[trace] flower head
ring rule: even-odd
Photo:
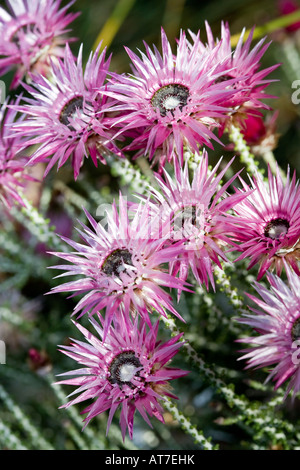
[[[247,352],[240,359],[247,359],[247,368],[253,367],[258,368],[276,365],[270,373],[267,380],[272,380],[276,382],[275,387],[276,389],[289,380],[286,395],[293,389],[295,394],[300,391],[300,360],[299,356],[300,336],[300,280],[297,274],[292,271],[287,265],[288,285],[278,276],[268,272],[267,277],[270,284],[270,290],[256,282],[254,286],[261,298],[260,299],[248,294],[249,297],[258,305],[259,309],[250,308],[254,314],[244,314],[243,318],[239,319],[240,322],[249,326],[257,331],[257,335],[238,340],[239,342],[248,343],[252,347],[242,352]]]
[[[272,151],[276,146],[278,141],[279,135],[276,131],[276,123],[278,112],[275,112],[272,116],[268,116],[265,120],[262,116],[254,116],[250,114],[241,124],[241,131],[247,144],[250,148],[252,153],[255,155],[261,155],[269,151]]]
[[[61,265],[53,267],[67,271],[60,276],[69,275],[83,275],[83,278],[55,287],[52,292],[65,292],[72,291],[85,295],[76,306],[74,313],[81,312],[81,316],[90,310],[90,316],[106,307],[105,321],[105,332],[112,320],[119,313],[119,305],[123,306],[126,315],[139,313],[150,324],[148,313],[154,309],[160,314],[166,316],[165,308],[182,319],[172,304],[172,297],[161,286],[184,289],[184,283],[175,277],[167,273],[163,266],[180,253],[180,246],[164,247],[165,241],[154,234],[149,219],[149,206],[142,202],[131,221],[126,205],[126,201],[120,194],[119,203],[119,213],[115,201],[111,213],[107,212],[107,229],[102,223],[98,223],[86,212],[89,221],[93,230],[82,224],[84,231],[79,232],[85,244],[80,244],[66,238],[61,237],[78,252],[68,253],[52,253],[73,264]]]
[[[134,414],[136,410],[140,413],[144,420],[152,427],[149,418],[153,416],[163,422],[163,409],[159,401],[167,397],[177,398],[171,392],[169,381],[186,375],[188,372],[178,369],[168,367],[168,363],[178,351],[182,344],[178,341],[181,334],[164,343],[157,342],[158,322],[152,327],[148,329],[143,321],[139,322],[137,316],[135,321],[129,323],[120,316],[116,327],[111,327],[105,341],[103,341],[104,332],[101,324],[94,319],[89,319],[99,338],[93,335],[81,325],[76,324],[77,328],[86,337],[86,342],[73,340],[70,346],[62,346],[60,351],[84,366],[83,368],[71,371],[60,375],[76,376],[57,382],[61,384],[73,385],[78,387],[70,396],[76,394],[78,395],[62,407],[67,407],[91,399],[95,400],[82,412],[88,414],[84,420],[85,426],[96,416],[109,409],[107,433],[117,408],[121,408],[120,417],[120,424],[122,435],[124,440],[127,428],[131,439],[133,435]]]
[[[162,176],[157,174],[156,178],[159,186],[159,191],[152,191],[154,198],[158,204],[152,207],[160,213],[160,220],[164,224],[167,219],[170,225],[164,225],[169,231],[163,235],[173,243],[179,240],[184,240],[180,255],[169,263],[170,271],[173,275],[179,274],[179,279],[186,280],[190,267],[195,278],[199,284],[205,283],[208,289],[209,280],[214,287],[213,270],[213,262],[221,268],[220,259],[227,260],[223,249],[231,243],[229,235],[240,229],[236,225],[238,220],[228,212],[247,195],[240,192],[230,195],[226,191],[237,176],[237,174],[232,177],[221,187],[221,180],[233,161],[227,164],[217,176],[216,172],[221,164],[222,158],[210,172],[208,168],[208,156],[205,150],[195,170],[191,182],[188,160],[183,168],[175,161],[175,173],[173,179],[165,170]]]
[[[57,162],[59,169],[71,157],[74,170],[74,178],[78,177],[84,158],[91,157],[96,167],[99,159],[105,164],[104,155],[111,150],[119,152],[111,142],[111,136],[107,130],[105,111],[107,107],[107,98],[101,95],[101,89],[104,85],[110,61],[105,59],[105,50],[99,55],[99,46],[95,52],[91,53],[84,72],[82,65],[82,45],[79,51],[77,61],[73,56],[68,45],[66,45],[64,60],[56,64],[52,63],[52,77],[48,79],[41,75],[33,77],[32,85],[23,85],[33,98],[23,98],[28,104],[19,107],[19,110],[26,114],[27,118],[22,125],[14,126],[14,132],[20,134],[25,133],[30,138],[28,145],[39,145],[38,149],[32,155],[29,163],[33,164],[50,158],[45,174],[46,175]]]
[[[17,112],[9,107],[9,102],[7,99],[0,109],[0,201],[7,207],[11,207],[14,202],[24,205],[20,191],[23,188],[25,180],[34,180],[24,169],[25,166],[29,158],[24,156],[21,151],[25,145],[25,140],[22,136],[13,138],[10,135],[9,129],[12,123],[16,122],[16,118],[19,122],[23,122],[24,116],[20,116],[17,118]],[[19,103],[19,97],[15,103]]]
[[[61,0],[7,0],[7,4],[11,11],[10,13],[0,6],[0,74],[5,73],[12,68],[17,68],[17,70],[12,83],[12,87],[16,87],[20,82],[24,76],[31,72],[35,72],[47,75],[50,65],[50,61],[63,56],[62,47],[66,42],[72,40],[71,38],[67,39],[66,34],[69,31],[65,28],[79,15],[72,13],[67,13],[67,11],[74,2],[74,0],[64,7],[60,9]]]
[[[277,5],[278,9],[281,16],[290,14],[297,11],[299,8],[298,2],[297,2],[293,0],[278,0]],[[300,26],[300,22],[298,21],[297,21],[285,27],[285,31],[289,33],[293,33],[298,30],[299,30]]]
[[[120,103],[112,108],[119,114],[115,119],[113,125],[120,128],[120,133],[133,138],[126,150],[138,150],[136,156],[145,154],[155,163],[159,162],[159,170],[163,167],[166,161],[172,161],[175,155],[182,164],[185,145],[193,151],[197,151],[202,144],[212,148],[211,140],[218,140],[212,130],[218,126],[217,119],[225,116],[229,109],[222,104],[226,99],[234,94],[234,89],[226,89],[226,84],[214,82],[221,74],[216,73],[216,66],[212,65],[215,51],[203,59],[198,53],[198,40],[191,49],[183,31],[178,41],[177,54],[173,55],[170,44],[163,29],[161,33],[162,49],[162,55],[155,47],[153,52],[146,43],[146,54],[141,53],[141,58],[127,48],[127,52],[132,62],[133,75],[123,74],[124,75],[113,74],[107,93]],[[236,83],[234,78],[229,84]]]
[[[268,183],[264,182],[262,176],[257,173],[254,178],[249,177],[253,191],[249,196],[234,207],[234,211],[240,219],[240,231],[236,233],[235,239],[239,243],[238,250],[243,253],[236,260],[250,258],[248,269],[259,263],[258,281],[265,274],[268,269],[276,269],[276,273],[280,276],[284,260],[300,275],[298,264],[300,257],[300,191],[299,184],[296,180],[296,173],[290,180],[290,170],[287,171],[287,180],[284,185],[278,168],[276,175],[272,175],[270,168],[268,168]],[[243,181],[243,188],[248,191],[250,187]]]
[[[271,42],[264,44],[265,38],[261,39],[251,50],[251,44],[253,37],[254,27],[250,32],[246,40],[244,40],[245,34],[245,28],[242,32],[235,48],[232,48],[232,39],[228,23],[221,22],[221,40],[214,39],[211,29],[206,21],[207,43],[206,47],[201,43],[198,47],[200,57],[210,56],[213,51],[216,51],[212,58],[212,66],[217,66],[216,71],[218,73],[222,72],[217,79],[218,82],[223,82],[224,86],[233,87],[235,92],[232,96],[228,95],[228,99],[224,105],[234,108],[232,112],[223,120],[225,125],[229,118],[243,123],[244,118],[250,114],[257,114],[257,109],[270,109],[270,107],[261,100],[268,98],[274,97],[265,93],[264,90],[273,80],[264,78],[279,66],[279,63],[261,70],[261,60]],[[190,33],[194,41],[193,48],[198,40],[198,36],[191,32]],[[230,82],[234,77],[237,81],[234,83]]]

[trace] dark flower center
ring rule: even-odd
[[[176,239],[189,239],[196,237],[198,241],[204,227],[204,214],[202,205],[196,204],[192,205],[192,204],[183,207],[179,210],[174,213],[172,221],[173,225],[173,238]]]
[[[121,272],[126,271],[126,266],[124,265],[129,265],[133,266],[132,259],[132,254],[126,249],[118,249],[114,251],[107,257],[102,266],[102,270],[106,275],[111,276],[115,276],[119,278]]]
[[[181,230],[186,224],[187,223],[191,224],[196,227],[197,217],[198,215],[196,206],[194,205],[189,205],[191,206],[186,206],[184,207],[174,215],[174,229],[177,230]]]
[[[35,32],[36,24],[37,23],[31,22],[27,24],[19,27],[10,38],[10,41],[15,44],[19,47],[20,45],[20,41],[27,37],[30,33],[34,33]]]
[[[184,106],[188,105],[186,104],[190,95],[188,88],[182,85],[178,84],[171,84],[163,87],[158,90],[153,96],[151,100],[152,106],[160,111],[161,116],[166,116],[167,112],[171,112],[173,115],[173,111],[178,107],[181,111]]]
[[[300,338],[300,318],[298,318],[293,325],[291,332],[292,340],[293,341],[299,340]]]
[[[114,384],[117,383],[121,389],[123,385],[127,385],[131,388],[135,387],[131,382],[132,379],[139,376],[138,368],[143,367],[140,361],[135,355],[134,351],[127,351],[121,353],[114,358],[111,363],[109,368],[110,376],[108,379],[110,383]]]
[[[215,80],[214,84],[215,82],[215,84],[222,83],[225,81],[231,80],[233,77],[227,74],[225,74],[220,76]]]
[[[267,224],[264,229],[264,235],[274,240],[275,239],[279,239],[281,235],[286,235],[290,226],[288,221],[285,219],[280,218],[276,219],[273,219],[269,222]]]
[[[75,130],[70,123],[69,119],[75,117],[78,110],[81,111],[83,110],[84,100],[85,99],[81,96],[77,97],[75,97],[68,102],[64,107],[61,112],[59,118],[60,122],[65,125],[71,130]]]

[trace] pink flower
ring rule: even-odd
[[[298,263],[300,256],[300,191],[295,172],[291,180],[289,168],[287,174],[287,180],[284,186],[279,172],[274,176],[268,168],[268,183],[264,182],[262,176],[257,173],[253,179],[249,177],[253,189],[256,189],[249,196],[234,207],[234,212],[240,219],[240,231],[236,233],[235,240],[239,243],[238,250],[243,253],[236,260],[250,258],[249,269],[259,263],[258,280],[262,278],[268,269],[276,269],[276,273],[280,276],[284,259],[299,276],[300,274]],[[243,181],[243,188],[248,191],[250,187]]]
[[[87,342],[73,340],[70,346],[61,346],[61,352],[83,365],[83,367],[60,375],[75,376],[57,383],[71,385],[78,387],[69,396],[78,395],[62,407],[64,408],[91,399],[95,401],[82,411],[87,414],[84,427],[95,417],[109,409],[107,428],[107,434],[117,408],[121,408],[120,419],[121,432],[124,440],[127,428],[131,439],[133,435],[134,416],[136,409],[148,425],[152,427],[149,417],[155,416],[159,421],[164,422],[163,415],[163,409],[159,401],[167,397],[178,398],[172,394],[169,381],[187,375],[187,371],[171,368],[167,365],[183,344],[178,341],[181,334],[164,343],[157,341],[159,321],[147,331],[146,324],[136,317],[135,321],[129,323],[120,316],[115,328],[111,326],[104,342],[101,317],[99,315],[100,324],[94,319],[89,319],[99,338],[91,333],[82,326],[75,323],[80,332],[85,336]]]
[[[224,102],[224,106],[228,106],[234,108],[223,123],[226,127],[229,118],[243,122],[244,118],[250,114],[257,114],[257,109],[271,109],[268,105],[261,101],[267,98],[274,98],[274,96],[266,94],[264,90],[273,80],[265,78],[281,64],[273,65],[265,69],[261,69],[261,60],[271,43],[264,44],[265,38],[261,39],[252,49],[250,49],[253,36],[254,27],[244,42],[245,28],[242,32],[234,50],[231,45],[232,40],[229,25],[223,22],[221,24],[221,39],[215,41],[209,24],[205,21],[207,36],[206,51],[202,43],[198,46],[199,56],[204,58],[216,51],[211,60],[211,67],[216,66],[215,73],[224,72],[217,77],[217,82],[223,82],[225,88],[234,88],[235,93]],[[200,36],[190,32],[192,38],[195,43],[190,47],[194,48]],[[233,79],[238,80],[232,84]]]
[[[262,299],[247,295],[258,305],[259,309],[251,308],[253,314],[245,314],[239,321],[255,330],[259,334],[238,340],[239,342],[248,343],[252,345],[241,358],[247,360],[247,368],[253,367],[257,368],[268,367],[275,364],[275,366],[268,376],[267,381],[271,380],[275,381],[275,390],[285,382],[289,380],[286,395],[293,389],[295,396],[300,390],[300,353],[299,349],[300,343],[300,278],[287,266],[288,285],[279,277],[270,273],[266,275],[270,284],[270,290],[255,281],[254,287]]]
[[[241,132],[243,135],[246,142],[249,146],[251,148],[251,152],[256,155],[261,155],[268,151],[272,151],[276,147],[278,140],[279,136],[276,131],[276,123],[278,112],[275,112],[272,116],[265,119],[260,116],[254,116],[250,114],[241,124]]]
[[[125,74],[112,74],[111,82],[106,93],[120,103],[115,105],[111,108],[118,113],[112,125],[120,128],[119,133],[127,136],[133,140],[125,150],[139,150],[135,156],[147,155],[154,164],[158,162],[160,170],[167,161],[172,161],[175,155],[182,164],[183,160],[183,150],[185,146],[196,152],[203,144],[212,148],[212,140],[219,141],[212,131],[218,126],[217,119],[224,117],[230,110],[222,104],[235,93],[234,89],[226,89],[228,84],[216,83],[217,78],[224,72],[216,73],[216,66],[212,65],[216,52],[212,51],[209,56],[203,58],[198,55],[198,37],[195,41],[194,47],[189,48],[184,32],[180,36],[175,57],[173,54],[165,32],[161,31],[162,50],[161,55],[155,47],[153,52],[146,43],[146,54],[142,53],[140,58],[126,47],[126,50],[132,62],[133,75]],[[234,78],[229,84],[236,83]]]
[[[224,185],[220,186],[221,180],[231,164],[232,160],[217,174],[222,158],[210,172],[208,168],[208,156],[206,150],[194,172],[192,181],[190,181],[188,161],[182,169],[177,161],[175,164],[175,174],[173,179],[165,170],[163,176],[155,175],[159,186],[159,191],[152,191],[154,197],[158,204],[152,208],[160,214],[159,221],[170,221],[168,225],[169,232],[163,235],[173,242],[177,240],[185,240],[180,255],[169,263],[170,271],[173,275],[179,274],[179,278],[185,281],[191,268],[193,275],[199,284],[205,283],[208,289],[209,280],[214,288],[213,267],[214,262],[221,268],[220,259],[228,261],[223,249],[231,243],[230,235],[239,229],[238,224],[238,218],[232,216],[228,213],[236,204],[246,197],[246,193],[227,194],[226,192],[238,174],[231,177]]]
[[[106,162],[104,157],[109,150],[120,153],[111,142],[111,136],[107,128],[107,124],[105,112],[108,105],[107,98],[102,96],[101,88],[105,88],[104,84],[111,59],[105,60],[105,50],[99,55],[100,44],[95,53],[91,53],[84,72],[82,68],[82,45],[77,60],[73,56],[68,44],[65,49],[64,62],[52,63],[52,77],[48,79],[40,75],[34,76],[31,85],[23,85],[33,98],[24,98],[27,104],[17,108],[28,116],[22,124],[14,127],[14,132],[19,135],[26,134],[30,139],[27,145],[39,145],[38,149],[32,155],[29,164],[33,164],[50,159],[45,173],[45,177],[52,167],[57,163],[60,169],[71,157],[74,170],[74,179],[78,177],[84,158],[91,158],[96,167],[99,159],[102,163]]]
[[[292,0],[280,0],[278,3],[279,10],[282,15],[287,15],[292,13],[298,11],[299,7],[298,3]],[[300,22],[298,21],[297,21],[285,27],[286,32],[292,33],[296,31],[300,28]]]
[[[7,99],[0,109],[0,193],[0,200],[8,209],[16,202],[24,206],[24,204],[21,193],[25,180],[35,180],[25,170],[24,168],[29,159],[23,155],[21,151],[26,144],[25,140],[22,136],[14,138],[10,136],[10,126],[16,121],[18,113],[14,110],[10,109],[8,100]],[[18,117],[18,122],[23,122],[24,116]],[[17,99],[15,104],[19,104],[19,99]]]
[[[64,237],[60,237],[77,251],[70,253],[51,253],[73,264],[54,266],[55,269],[61,269],[67,272],[57,277],[70,275],[83,276],[82,278],[56,287],[51,291],[56,293],[72,291],[78,294],[85,294],[76,307],[73,314],[81,312],[80,316],[90,311],[90,316],[106,307],[105,322],[105,332],[110,326],[112,319],[118,314],[120,305],[124,307],[125,315],[138,312],[150,325],[149,314],[154,310],[160,314],[166,316],[165,308],[182,320],[172,304],[172,297],[161,287],[184,289],[184,283],[175,277],[167,273],[163,266],[180,253],[180,246],[164,247],[165,241],[152,233],[155,223],[151,226],[149,215],[149,208],[147,204],[142,203],[130,221],[125,201],[120,194],[119,205],[119,213],[114,201],[111,213],[107,212],[107,229],[102,223],[98,223],[85,211],[93,230],[82,224],[84,231],[79,232],[85,244],[80,244]]]
[[[0,74],[5,73],[12,68],[17,68],[12,84],[13,88],[17,86],[25,75],[31,72],[35,72],[47,75],[50,65],[50,61],[63,56],[62,47],[66,42],[74,39],[67,39],[66,34],[69,31],[67,27],[79,14],[67,13],[68,8],[76,1],[72,0],[68,5],[59,10],[61,0],[8,0],[6,1],[11,13],[0,6]]]

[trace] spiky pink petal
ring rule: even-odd
[[[231,235],[240,230],[238,224],[239,220],[231,215],[229,211],[246,197],[246,193],[238,192],[231,194],[227,193],[228,188],[239,174],[237,173],[224,184],[220,185],[222,178],[229,168],[233,159],[217,174],[222,158],[210,172],[208,165],[208,155],[205,150],[191,180],[188,161],[182,169],[177,160],[174,165],[175,171],[173,179],[165,170],[162,175],[156,174],[156,180],[159,186],[159,190],[151,190],[155,202],[152,206],[153,211],[159,214],[158,220],[162,224],[160,228],[163,237],[172,244],[180,239],[184,241],[180,255],[169,263],[170,273],[174,275],[178,274],[180,279],[186,281],[190,269],[199,284],[205,283],[207,289],[210,282],[214,288],[213,266],[215,262],[221,268],[220,260],[227,260],[224,248],[231,245]]]
[[[101,89],[105,89],[105,82],[111,58],[105,59],[106,49],[100,53],[101,43],[95,52],[91,53],[83,72],[82,58],[83,46],[80,47],[77,59],[72,54],[69,46],[65,45],[64,56],[64,61],[52,62],[50,79],[46,78],[41,75],[33,75],[31,85],[22,84],[31,97],[24,98],[25,104],[16,108],[26,115],[27,119],[21,124],[13,126],[12,132],[15,136],[25,134],[29,137],[28,146],[39,146],[31,155],[30,166],[39,162],[49,161],[45,173],[45,177],[56,163],[59,169],[71,158],[74,171],[74,178],[77,179],[84,159],[91,157],[93,162],[97,167],[99,159],[104,165],[106,161],[105,156],[111,151],[120,156],[120,151],[113,142],[106,115],[106,111],[110,100],[101,94]]]
[[[128,136],[132,141],[125,149],[130,150],[138,150],[136,157],[145,154],[154,164],[158,162],[160,170],[166,161],[172,161],[175,156],[183,164],[183,154],[185,145],[193,151],[198,151],[200,146],[205,145],[212,148],[212,140],[219,141],[213,131],[219,125],[217,121],[226,115],[230,110],[224,103],[235,93],[234,89],[215,81],[223,72],[218,73],[212,62],[219,46],[211,54],[200,58],[198,52],[199,38],[195,39],[195,44],[190,48],[184,32],[180,35],[175,56],[173,55],[170,44],[164,31],[161,31],[162,55],[155,47],[153,52],[145,43],[146,53],[141,53],[141,58],[126,47],[126,50],[132,62],[133,75],[125,74],[113,74],[107,89],[107,94],[115,99],[116,103],[112,109],[117,114],[111,124],[118,130],[116,135],[120,134]],[[228,83],[233,85],[237,79],[233,79]]]
[[[206,22],[207,44],[199,43],[199,32],[197,35],[190,31],[193,42],[192,48],[198,42],[198,52],[200,57],[210,56],[215,50],[216,52],[212,58],[212,66],[217,65],[216,72],[224,72],[220,75],[218,80],[223,80],[223,83],[234,87],[235,92],[232,96],[228,96],[228,100],[223,104],[233,108],[233,112],[223,119],[221,129],[227,125],[232,121],[238,121],[238,124],[242,125],[245,118],[250,115],[258,116],[261,109],[271,109],[263,100],[275,97],[264,92],[266,87],[276,79],[265,78],[281,64],[276,64],[261,70],[261,63],[263,57],[272,42],[265,43],[266,38],[262,38],[251,50],[251,45],[253,38],[254,29],[253,27],[245,41],[245,36],[246,30],[244,28],[235,47],[232,47],[232,37],[228,23],[221,22],[221,35],[220,40],[214,38],[212,31],[207,21]],[[235,78],[238,80],[232,86],[229,81]]]
[[[266,381],[273,379],[276,389],[281,386],[284,382],[288,381],[286,396],[293,390],[293,395],[297,394],[300,390],[300,356],[299,352],[300,342],[300,280],[297,274],[286,265],[288,280],[287,284],[278,276],[268,272],[267,277],[270,285],[269,289],[255,281],[254,286],[260,298],[248,295],[258,306],[258,310],[251,307],[252,314],[245,314],[239,319],[240,323],[247,325],[254,329],[258,334],[241,339],[237,342],[247,343],[251,346],[242,352],[246,353],[240,359],[247,360],[247,368],[253,367],[258,368],[274,365]]]
[[[183,320],[174,307],[171,295],[163,288],[187,290],[185,282],[168,273],[164,265],[179,255],[183,243],[179,242],[172,247],[165,246],[165,239],[160,237],[156,230],[156,223],[149,218],[150,211],[148,205],[142,202],[131,221],[126,201],[120,194],[119,203],[119,211],[114,201],[111,212],[107,212],[107,229],[101,222],[97,223],[87,211],[85,211],[93,230],[82,224],[83,230],[79,231],[83,244],[64,238],[62,239],[77,251],[69,253],[51,253],[71,263],[70,265],[60,265],[52,267],[64,270],[63,274],[57,277],[65,276],[82,275],[82,279],[69,282],[53,288],[52,293],[72,291],[76,294],[84,294],[73,312],[82,315],[88,312],[92,315],[102,309],[106,309],[105,320],[105,330],[107,330],[112,320],[118,313],[119,309],[122,305],[127,316],[133,311],[138,313],[149,323],[149,314],[154,310],[165,317],[167,310]]]
[[[110,327],[108,334],[104,337],[103,321],[102,316],[98,316],[99,322],[94,319],[89,319],[96,331],[97,337],[78,323],[73,322],[84,336],[86,341],[71,340],[71,346],[61,346],[60,351],[85,367],[61,374],[70,377],[57,383],[77,387],[68,397],[78,395],[64,405],[63,408],[88,400],[95,400],[83,410],[83,414],[87,414],[84,420],[85,426],[97,415],[109,410],[107,426],[107,433],[115,413],[120,408],[120,427],[124,440],[127,429],[131,440],[133,436],[134,417],[136,409],[148,425],[152,426],[149,418],[155,417],[164,423],[163,409],[159,402],[167,396],[177,397],[170,393],[169,381],[185,376],[188,372],[166,366],[182,346],[179,335],[164,343],[157,341],[159,322],[147,329],[145,322],[137,316],[134,322],[125,320],[121,313],[115,325]]]
[[[300,258],[300,192],[299,183],[296,179],[296,172],[291,178],[288,167],[286,183],[283,183],[278,167],[276,175],[273,175],[269,166],[267,183],[263,180],[262,176],[257,173],[253,178],[249,177],[251,183],[250,187],[242,181],[244,190],[255,189],[250,195],[234,207],[234,212],[240,219],[240,231],[236,233],[235,240],[239,244],[238,249],[241,253],[237,260],[250,259],[248,270],[255,265],[259,265],[258,280],[262,278],[268,269],[275,269],[277,274],[280,275],[284,266],[283,259],[300,276],[300,271],[297,265]]]
[[[75,0],[70,1],[66,6],[60,8],[61,0],[12,0],[14,1],[7,0],[6,2],[10,12],[0,6],[0,74],[4,74],[11,69],[16,69],[11,87],[16,88],[24,77],[33,72],[47,75],[50,68],[50,61],[63,57],[63,45],[68,41],[73,41],[73,38],[68,38],[66,34],[69,30],[67,28],[70,23],[75,20],[79,13],[66,13]]]

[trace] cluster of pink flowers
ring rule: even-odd
[[[235,260],[250,259],[249,269],[258,265],[258,280],[274,268],[277,275],[268,275],[273,293],[258,285],[257,290],[265,301],[255,300],[262,310],[240,320],[258,331],[261,335],[244,339],[256,345],[246,356],[251,367],[278,363],[271,375],[279,385],[292,376],[289,389],[300,390],[300,368],[291,362],[292,342],[300,339],[299,322],[300,191],[295,173],[283,182],[279,172],[274,176],[269,169],[267,184],[259,173],[249,176],[249,185],[236,172],[224,184],[223,179],[233,163],[223,164],[221,158],[212,170],[206,148],[213,149],[213,141],[222,144],[222,135],[233,125],[238,126],[246,137],[252,122],[263,124],[261,111],[269,109],[263,99],[272,97],[264,91],[272,79],[266,78],[278,65],[261,70],[261,60],[269,45],[263,38],[251,49],[253,30],[244,42],[244,30],[236,47],[232,51],[229,25],[222,23],[220,40],[215,40],[210,27],[206,23],[207,45],[200,38],[200,34],[180,32],[174,54],[165,32],[161,31],[162,52],[145,44],[145,51],[137,54],[126,48],[132,67],[132,74],[120,74],[110,71],[110,59],[100,45],[82,67],[82,45],[76,58],[67,43],[63,48],[65,28],[76,17],[59,8],[59,1],[47,0],[40,9],[40,1],[12,1],[13,15],[0,8],[0,66],[3,73],[13,65],[17,70],[13,85],[21,84],[24,95],[8,107],[5,127],[2,110],[0,145],[0,198],[10,203],[13,198],[22,203],[15,174],[19,171],[21,179],[25,174],[25,165],[17,152],[27,152],[27,167],[47,161],[45,177],[55,164],[60,168],[71,160],[75,181],[79,175],[85,158],[91,158],[95,166],[106,163],[107,156],[114,154],[119,159],[147,157],[152,165],[157,186],[135,204],[128,204],[122,193],[107,212],[106,226],[85,212],[91,228],[83,224],[79,233],[83,243],[61,237],[74,251],[51,253],[69,263],[53,267],[65,271],[59,276],[76,276],[75,280],[56,286],[52,293],[69,292],[81,296],[73,313],[80,317],[87,314],[99,338],[77,323],[77,327],[88,342],[74,341],[60,350],[85,367],[66,373],[77,377],[59,382],[79,387],[70,395],[77,394],[66,406],[91,399],[96,400],[84,410],[86,423],[103,411],[109,410],[108,429],[117,408],[121,407],[120,420],[123,438],[128,428],[131,438],[135,409],[151,426],[148,415],[163,420],[163,410],[158,401],[167,396],[173,397],[168,382],[187,373],[166,365],[182,346],[179,336],[163,344],[157,341],[159,321],[153,322],[153,317],[173,314],[181,321],[185,321],[175,307],[173,297],[166,289],[176,290],[178,300],[183,291],[193,292],[193,282],[215,289],[214,266],[228,260],[228,252],[240,253]],[[197,155],[199,162],[192,173],[187,155]],[[279,278],[284,267],[288,274],[290,288]],[[241,186],[229,191],[236,180]]]
[[[15,74],[11,84],[11,88],[16,88],[21,82],[23,78],[33,72],[44,74],[48,72],[51,62],[59,58],[63,57],[63,47],[66,41],[73,40],[67,37],[68,30],[67,27],[79,14],[67,13],[68,8],[76,1],[73,0],[63,8],[60,8],[61,0],[45,0],[41,1],[33,0],[23,0],[19,1],[13,0],[6,0],[7,8],[0,7],[0,74],[2,75],[10,70],[14,70]]]

